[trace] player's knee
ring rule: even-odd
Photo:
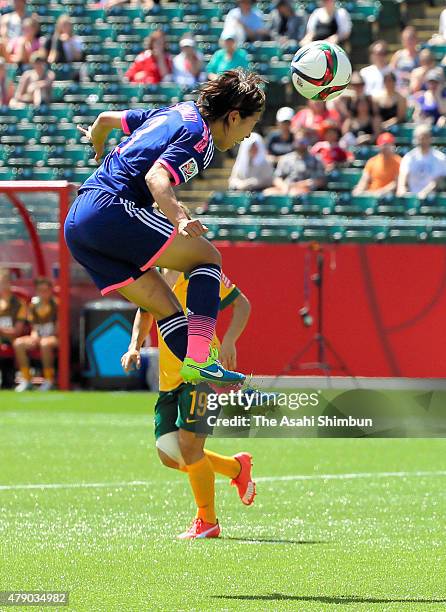
[[[178,463],[177,463],[171,458],[169,456],[159,449],[157,449],[159,458],[162,464],[167,467],[174,469],[178,469]]]
[[[24,338],[25,337],[17,337],[19,338],[15,338],[12,343],[14,349],[21,349],[26,347],[26,342]]]
[[[198,460],[202,453],[202,442],[201,438],[197,438],[194,433],[184,430],[180,429],[178,438],[179,448],[182,456],[186,464],[192,463]]]
[[[217,265],[221,267],[222,265],[222,258],[221,254],[215,246],[209,243],[211,248],[210,247],[209,254],[210,260],[205,263],[211,263]]]

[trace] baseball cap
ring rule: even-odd
[[[182,47],[187,47],[185,46],[191,47],[195,47],[195,41],[191,38],[185,38],[181,40],[180,39],[179,46]]]
[[[235,34],[229,31],[225,32],[223,32],[220,37],[220,40],[230,40],[228,39],[236,40],[236,38]]]
[[[291,121],[294,116],[295,112],[294,111],[291,107],[281,107],[277,112],[276,117],[276,121],[280,123],[283,122],[287,121]]]
[[[443,74],[441,69],[439,70],[434,68],[428,71],[425,78],[426,81],[432,81],[441,82]]]
[[[386,144],[394,144],[395,142],[395,138],[391,133],[387,132],[386,132],[379,135],[376,142],[378,146],[380,146]]]

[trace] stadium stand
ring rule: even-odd
[[[185,33],[193,35],[206,63],[218,48],[225,14],[234,6],[235,2],[162,2],[149,10],[128,3],[105,10],[103,6],[72,0],[48,1],[34,0],[27,4],[27,12],[38,16],[42,37],[51,38],[58,17],[69,14],[73,27],[73,34],[82,40],[85,61],[51,65],[55,78],[52,89],[51,103],[37,107],[12,108],[6,104],[0,107],[0,180],[23,179],[52,180],[62,178],[79,184],[90,174],[94,166],[89,145],[77,129],[77,125],[91,123],[101,110],[146,105],[161,106],[193,97],[192,91],[171,82],[149,85],[128,83],[123,75],[143,47],[144,38],[158,28],[165,32],[171,55],[178,53],[180,39]],[[356,144],[349,148],[354,161],[329,173],[326,192],[315,192],[296,197],[227,192],[227,181],[233,159],[220,156],[202,179],[181,189],[180,198],[189,206],[205,216],[216,238],[269,240],[325,239],[332,240],[440,240],[445,231],[441,225],[446,199],[443,193],[432,194],[429,200],[418,200],[416,196],[395,197],[351,196],[351,189],[357,182],[366,161],[376,153],[376,146]],[[428,44],[438,26],[440,6],[430,6],[419,0],[359,0],[338,3],[348,10],[354,24],[348,48],[354,67],[358,69],[368,62],[367,45],[378,38],[387,39],[392,53],[398,48],[399,32],[402,25],[409,23],[415,25],[422,46],[431,48],[439,63],[445,57],[445,46]],[[295,108],[304,104],[289,84],[289,64],[297,45],[270,40],[244,44],[252,68],[269,79],[268,105],[261,131],[267,133],[278,107],[285,105]],[[388,128],[396,137],[397,152],[403,156],[411,147],[414,126],[409,120]],[[437,124],[433,129],[433,145],[440,148],[446,147],[446,127]],[[1,217],[2,237],[18,237],[14,219]],[[56,239],[57,221],[49,216],[45,233],[47,239]],[[16,85],[24,66],[8,65],[8,74]],[[306,0],[295,5],[310,14],[318,3]],[[258,2],[257,7],[266,14],[271,10],[270,2]],[[44,224],[45,206],[39,209],[39,223]],[[7,3],[0,12],[5,13],[12,9]],[[219,217],[228,217],[230,221],[221,221]],[[401,224],[409,224],[405,233]]]

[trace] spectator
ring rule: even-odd
[[[397,88],[400,93],[407,94],[409,90],[411,76],[411,72],[419,66],[419,53],[417,35],[416,29],[412,26],[407,26],[402,32],[401,37],[402,45],[402,49],[397,50],[391,58],[390,65],[394,72],[397,78]]]
[[[291,128],[291,120],[294,115],[293,109],[289,107],[282,107],[277,112],[276,117],[277,129],[269,133],[267,140],[267,149],[271,159],[275,162],[282,156],[293,151],[294,149],[294,137]]]
[[[268,32],[265,26],[265,17],[263,13],[254,7],[255,0],[237,0],[238,7],[229,11],[225,19],[223,31],[223,35],[230,35],[240,44],[247,42],[254,42],[258,40],[264,40],[269,38]]]
[[[39,35],[40,29],[39,21],[36,18],[33,17],[24,19],[22,26],[22,35],[12,40],[9,49],[10,55],[9,62],[16,63],[20,66],[25,64],[29,64],[31,55],[37,51],[39,51],[42,46],[42,40]]]
[[[19,38],[22,34],[22,28],[24,20],[27,16],[26,5],[26,0],[13,0],[13,11],[6,14],[1,17],[0,26],[0,38],[8,43],[15,39]]]
[[[258,191],[271,186],[273,178],[273,167],[267,156],[266,148],[262,137],[258,134],[253,132],[250,136],[241,142],[237,156],[229,181],[229,189],[237,190]]]
[[[315,140],[319,139],[322,135],[322,130],[324,125],[327,121],[331,121],[340,126],[341,124],[341,117],[339,112],[335,108],[328,109],[324,101],[316,100],[309,100],[304,108],[298,111],[293,118],[291,122],[291,127],[294,133],[299,128],[313,131],[315,135]]]
[[[326,171],[329,172],[336,168],[338,165],[343,164],[351,159],[352,155],[340,146],[339,141],[342,135],[342,132],[336,123],[328,122],[323,126],[323,140],[318,142],[311,148],[310,153],[318,157],[323,164]]]
[[[146,50],[139,54],[133,63],[127,71],[125,76],[129,79],[130,82],[148,84],[158,84],[164,81],[171,80],[173,71],[173,61],[171,55],[167,52],[165,36],[162,30],[155,30],[145,41]]]
[[[69,15],[61,15],[57,20],[53,35],[46,42],[46,49],[48,53],[48,61],[50,64],[55,63],[69,63],[82,61],[84,56],[83,41],[77,36],[73,35],[73,27],[71,19]]]
[[[360,74],[365,83],[365,93],[374,96],[382,91],[384,84],[384,76],[390,72],[391,68],[387,60],[388,52],[388,47],[386,42],[382,40],[377,40],[369,47],[371,64],[361,69]]]
[[[392,72],[385,74],[383,79],[384,87],[382,91],[374,96],[374,100],[377,106],[379,115],[382,123],[381,127],[385,130],[396,124],[404,122],[406,118],[407,108],[407,104],[406,100],[396,89],[396,75]]]
[[[350,16],[346,9],[342,8],[336,8],[335,0],[322,0],[320,8],[313,11],[308,19],[307,28],[307,32],[304,38],[301,42],[302,45],[307,44],[313,41],[322,40],[337,44],[341,44],[347,41],[351,34],[352,24]]]
[[[377,144],[379,148],[379,153],[368,160],[365,166],[360,180],[351,193],[354,195],[369,193],[379,196],[395,192],[397,184],[401,161],[401,157],[395,153],[395,138],[391,133],[381,133],[377,140]]]
[[[223,33],[220,39],[220,43],[223,47],[223,48],[215,52],[211,58],[207,66],[208,78],[211,80],[215,79],[220,73],[237,68],[242,68],[247,69],[249,66],[249,62],[247,52],[243,49],[238,49],[235,37],[229,33]]]
[[[24,72],[20,78],[14,97],[11,99],[10,106],[14,108],[18,108],[27,104],[31,104],[37,106],[50,103],[52,86],[55,77],[54,73],[50,70],[42,51],[38,51],[31,56],[31,62],[32,68]]]
[[[2,58],[0,58],[0,106],[8,106],[10,101],[14,94],[14,85],[12,81],[8,78],[7,71],[7,66],[5,60]]]
[[[194,39],[190,36],[186,36],[179,41],[181,51],[178,55],[174,57],[173,64],[173,71],[174,79],[179,85],[187,87],[192,87],[205,80],[205,75],[203,72],[203,57],[201,53],[196,50],[196,44]]]
[[[426,83],[427,87],[426,91],[420,92],[414,97],[414,121],[419,122],[427,122],[434,125],[444,126],[445,122],[446,108],[446,100],[444,96],[443,83],[443,73],[441,67],[428,72],[426,76]]]
[[[285,44],[289,42],[293,42],[297,45],[303,37],[305,33],[306,21],[305,13],[300,11],[296,13],[293,3],[288,0],[275,0],[273,9],[269,15],[269,29],[272,38],[281,44]]]
[[[29,321],[32,331],[29,335],[16,338],[13,343],[14,349],[22,380],[16,388],[18,392],[32,390],[30,367],[28,354],[30,350],[40,349],[44,377],[44,381],[40,388],[41,391],[47,391],[54,388],[54,354],[58,345],[58,341],[56,329],[57,325],[57,303],[53,295],[52,282],[46,278],[38,278],[35,283],[36,291],[36,296],[32,298],[29,313]]]
[[[440,13],[439,24],[439,30],[437,34],[435,34],[429,42],[429,44],[436,45],[446,44],[446,8]]]
[[[12,292],[11,281],[11,276],[9,270],[4,269],[0,269],[0,348],[6,348],[10,347],[16,338],[25,333],[27,314],[26,303]],[[2,374],[2,387],[11,387],[14,383],[14,368],[13,363],[8,363],[3,358],[0,362],[0,367]]]
[[[424,125],[419,125],[415,128],[414,135],[414,142],[417,146],[407,153],[403,158],[401,162],[397,191],[397,196],[402,196],[408,193],[416,194],[421,199],[423,199],[436,190],[441,181],[446,175],[446,158],[445,154],[438,150],[431,147],[431,130],[430,126]]]
[[[295,150],[288,154],[284,155],[280,158],[274,175],[273,186],[264,191],[264,195],[271,195],[284,194],[297,195],[323,188],[326,182],[325,172],[322,163],[313,155],[309,153],[310,140],[304,130],[297,130],[294,143]]]
[[[419,66],[412,71],[410,79],[410,93],[415,94],[426,87],[426,76],[430,71],[436,67],[435,57],[429,49],[422,49],[419,55]]]
[[[379,132],[380,126],[380,120],[375,111],[375,106],[370,96],[363,95],[348,100],[348,115],[342,125],[343,140],[349,146],[362,145],[368,143],[374,142]]]

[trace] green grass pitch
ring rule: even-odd
[[[222,529],[222,539],[181,543],[174,538],[193,518],[193,504],[185,475],[161,466],[154,451],[152,425],[153,394],[85,393],[18,394],[0,393],[0,590],[69,590],[71,610],[93,612],[170,610],[216,611],[220,610],[381,611],[445,610],[446,604],[445,484],[446,480],[446,440],[367,440],[313,439],[210,440],[208,447],[230,455],[243,449],[253,452],[259,493],[252,508],[241,505],[235,489],[219,477],[217,484],[217,507]]]

